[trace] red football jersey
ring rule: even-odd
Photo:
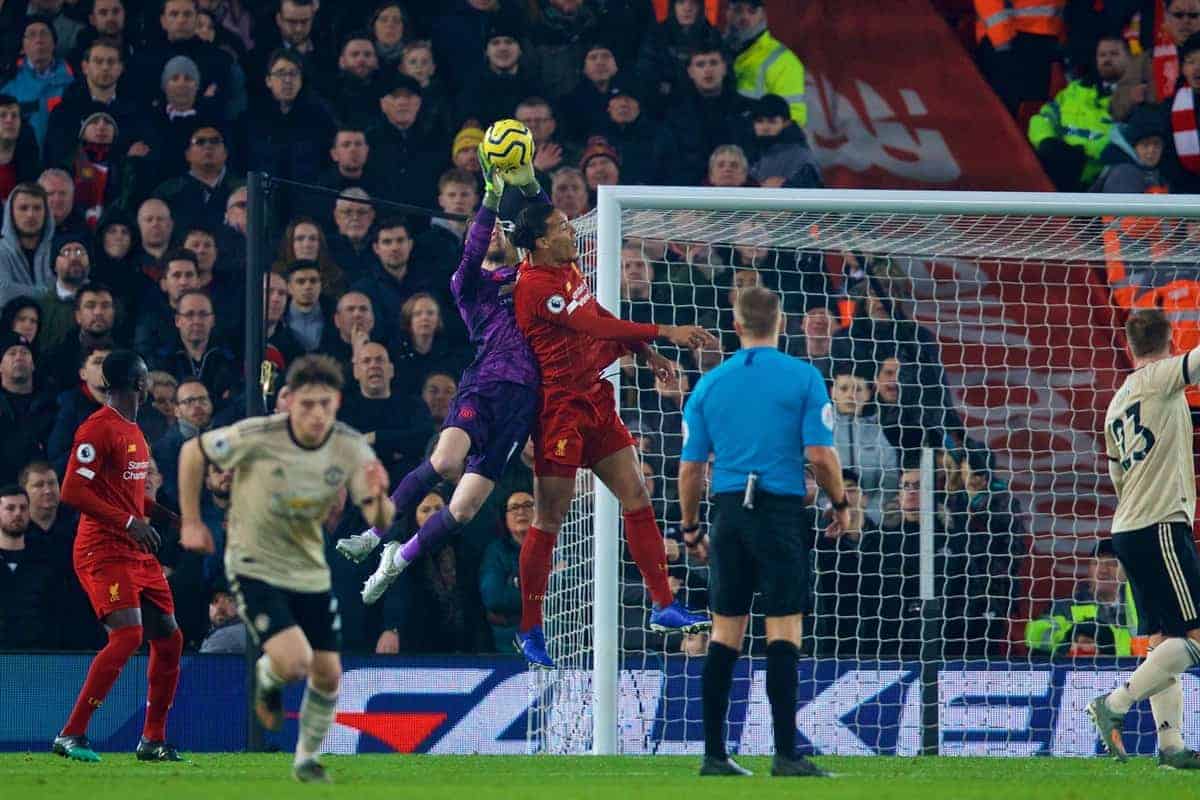
[[[540,367],[543,389],[570,387],[584,392],[598,381],[601,371],[626,352],[631,344],[648,342],[657,335],[657,326],[616,320],[602,310],[592,294],[585,278],[575,264],[568,268],[534,265],[528,259],[520,265],[514,292],[514,310],[518,325],[527,339]]]
[[[75,508],[81,513],[75,545],[76,560],[155,560],[154,556],[141,550],[125,532],[131,518],[145,518],[145,484],[150,462],[150,450],[141,429],[107,404],[87,418],[77,429],[62,486],[62,500]]]

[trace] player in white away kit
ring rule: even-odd
[[[1182,735],[1182,692],[1179,675],[1200,662],[1200,563],[1192,533],[1196,500],[1192,423],[1184,389],[1200,381],[1200,348],[1173,358],[1170,354],[1172,335],[1169,321],[1159,309],[1133,312],[1125,326],[1135,368],[1111,401],[1104,422],[1109,471],[1119,499],[1112,525],[1113,547],[1132,585],[1142,635],[1150,636],[1150,653],[1124,685],[1092,701],[1087,709],[1108,752],[1122,762],[1128,757],[1121,737],[1124,716],[1135,703],[1148,697],[1158,732],[1159,766],[1180,769],[1200,769],[1200,755],[1185,747]]]

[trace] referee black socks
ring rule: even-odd
[[[799,649],[787,640],[776,640],[769,643],[766,648],[767,661],[766,690],[772,713],[776,755],[791,758],[795,757],[797,688],[798,680],[797,673]]]
[[[725,736],[725,726],[729,703],[734,667],[740,655],[738,651],[714,641],[710,641],[702,675],[703,717],[705,740],[705,756],[721,759],[727,758]],[[793,687],[793,700],[796,693]]]

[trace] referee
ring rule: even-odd
[[[819,485],[835,502],[830,534],[837,537],[850,521],[833,434],[833,411],[823,378],[811,364],[778,351],[781,320],[779,296],[764,288],[748,288],[738,293],[733,321],[742,349],[699,381],[685,409],[684,443],[679,474],[682,533],[690,549],[700,545],[700,503],[706,463],[714,455],[711,482],[714,520],[708,541],[710,606],[713,620],[712,637],[703,671],[703,707],[705,754],[700,775],[751,775],[728,756],[725,745],[725,725],[734,668],[744,639],[753,594],[761,592],[758,608],[766,613],[767,693],[772,710],[775,748],[772,776],[826,776],[826,772],[795,752],[798,660],[803,618],[810,591],[809,549],[814,534],[804,526],[805,463],[811,463]]]

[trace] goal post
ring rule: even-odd
[[[730,353],[729,305],[736,286],[737,261],[693,263],[694,252],[745,247],[768,252],[770,267],[756,267],[785,298],[785,315],[796,315],[788,294],[825,293],[814,303],[837,317],[841,303],[862,300],[821,274],[822,289],[798,288],[804,256],[818,264],[853,253],[862,261],[856,280],[904,285],[910,294],[892,298],[948,352],[942,386],[904,384],[919,410],[939,420],[918,426],[945,434],[946,445],[923,438],[907,460],[895,456],[887,470],[920,474],[911,517],[921,533],[912,552],[895,555],[913,572],[897,576],[881,553],[856,554],[851,568],[839,553],[813,552],[817,577],[852,578],[861,586],[904,585],[904,589],[873,589],[883,601],[854,596],[859,622],[871,616],[875,629],[913,629],[894,642],[844,656],[845,630],[824,631],[829,664],[814,666],[807,680],[818,685],[831,674],[862,695],[852,714],[890,733],[849,735],[839,721],[801,720],[801,730],[819,752],[859,753],[872,735],[874,752],[993,754],[1026,752],[1031,746],[1016,735],[986,734],[969,728],[1005,714],[945,706],[953,697],[973,697],[969,683],[988,669],[1012,670],[1011,686],[1041,686],[1041,673],[1058,663],[1026,651],[1019,634],[1027,618],[985,621],[1006,607],[1016,616],[1044,609],[1086,576],[1086,559],[1106,528],[1114,500],[1103,465],[1103,408],[1127,366],[1112,311],[1080,282],[1120,262],[1146,286],[1183,264],[1200,264],[1200,199],[1188,196],[601,186],[595,212],[574,221],[581,243],[580,262],[604,308],[622,317],[622,250],[631,243],[653,270],[667,274],[648,303],[669,321],[719,327]],[[696,752],[694,710],[702,653],[676,641],[636,642],[629,635],[639,610],[630,596],[630,565],[622,550],[620,508],[600,482],[581,475],[580,491],[559,541],[564,567],[547,593],[547,638],[560,669],[535,678],[529,727],[530,751],[567,753]],[[955,468],[990,475],[1011,498],[1011,531],[988,532],[993,576],[963,564],[980,554],[956,553],[949,531],[946,478],[952,454]],[[650,398],[641,433],[669,439],[680,411],[633,372],[614,367],[609,375],[620,398]],[[1050,719],[1083,719],[1062,684],[1103,683],[1121,664],[1100,650],[1095,657],[1071,662],[1100,676],[1046,678],[1057,707]],[[761,741],[761,676],[753,665],[736,679],[742,683],[741,741]],[[1039,710],[1029,731],[1048,748],[1087,748],[1087,732],[1048,731]],[[852,619],[832,592],[817,587],[814,619]],[[904,490],[892,476],[871,489],[881,497],[878,513],[896,513]],[[982,598],[997,600],[989,610],[955,620],[930,612],[944,599],[960,611]],[[659,496],[672,477],[666,445],[653,474]],[[961,647],[948,653],[927,646],[931,637],[959,637]],[[823,699],[825,714],[845,711],[839,700]],[[789,326],[784,342],[790,351],[801,334]],[[916,351],[930,342],[894,342]],[[752,641],[750,659],[763,654]]]

